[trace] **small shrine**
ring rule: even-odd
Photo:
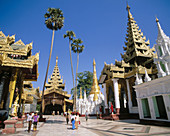
[[[48,84],[47,82],[45,86],[46,88],[46,90],[44,92],[44,105],[42,105],[42,112],[47,115],[52,115],[52,113],[59,114],[63,113],[71,109],[73,102],[73,100],[69,100],[69,99],[71,96],[71,94],[67,94],[67,93],[68,92],[64,91],[65,85],[65,83],[63,83],[63,80],[60,75],[58,64],[58,57],[56,57],[56,64],[54,68],[53,72],[51,76],[48,80]],[[40,102],[42,101],[41,99]]]

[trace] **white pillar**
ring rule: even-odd
[[[105,108],[108,108],[107,99],[106,87],[106,83],[104,83],[102,84],[104,92],[104,96]]]
[[[162,69],[160,63],[158,63],[158,67],[159,69],[158,73],[158,77],[162,77],[166,76],[166,74]]]
[[[129,83],[129,79],[126,79],[127,88],[128,94],[128,104],[130,113],[131,113],[132,103],[130,90]]]
[[[137,98],[138,105],[139,117],[141,119],[143,119],[144,118],[142,106],[141,99]]]
[[[115,104],[115,108],[120,108],[119,94],[118,87],[118,79],[112,79],[114,86],[114,90]]]
[[[170,52],[168,47],[168,43],[165,43],[165,47],[168,53],[169,56],[170,54]]]
[[[156,117],[154,109],[154,105],[153,102],[152,97],[150,97],[148,98],[149,110],[150,108],[151,119],[154,119],[155,121]]]
[[[165,54],[164,50],[162,46],[160,46],[160,47],[162,51],[162,56],[166,55]],[[160,57],[161,57],[161,56],[160,55]]]
[[[167,115],[169,121],[170,119],[170,96],[168,95],[163,95],[163,98],[164,102]]]
[[[168,75],[170,75],[170,72],[166,61],[164,62],[167,74]]]

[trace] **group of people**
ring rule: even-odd
[[[39,117],[36,112],[35,113],[34,112],[32,116],[32,113],[28,113],[27,115],[28,129],[28,133],[30,133],[31,127],[33,123],[33,131],[36,131],[37,129],[37,124],[39,120]]]
[[[80,125],[80,121],[79,114],[78,112],[72,112],[70,116],[68,112],[66,114],[66,121],[68,125],[69,121],[70,120],[72,124],[72,129],[75,130],[73,129],[78,129],[78,125]],[[85,116],[87,122],[88,119],[88,112],[86,110]]]

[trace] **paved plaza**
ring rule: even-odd
[[[37,136],[138,136],[136,135],[143,136],[150,136],[154,135],[161,136],[170,136],[170,127],[165,127],[146,125],[141,125],[138,120],[123,120],[117,121],[101,120],[97,120],[95,117],[91,118],[86,122],[84,117],[80,117],[81,123],[78,129],[79,130],[72,130],[71,127],[71,123],[68,125],[66,124],[65,117],[59,116],[44,116],[48,119],[46,123],[39,122],[38,126],[38,130],[36,132],[32,132],[32,130],[29,134],[27,131],[27,125],[25,122],[24,127],[25,128],[17,128],[17,130],[16,134],[13,134],[9,136],[30,136],[28,135]],[[4,136],[8,136],[8,135],[4,135]]]

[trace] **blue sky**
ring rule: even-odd
[[[109,63],[114,63],[115,59],[121,60],[121,56],[120,53],[123,53],[123,48],[125,40],[127,24],[126,0],[0,0],[0,31],[3,31],[5,35],[11,35],[16,34],[16,41],[20,39],[26,44],[27,44],[33,41],[33,54],[40,51],[39,70],[39,77],[36,83],[34,81],[34,87],[38,87],[42,90],[50,49],[52,31],[46,28],[44,21],[44,15],[49,7],[59,8],[63,11],[65,19],[64,26],[60,31],[56,31],[52,56],[48,75],[51,76],[55,63],[56,56],[59,56],[59,66],[60,72],[66,82],[66,86],[65,90],[69,92],[72,87],[72,80],[68,44],[68,39],[64,39],[63,36],[67,30],[73,30],[75,33],[77,38],[81,38],[84,42],[85,49],[80,55],[79,72],[86,71],[93,71],[93,59],[96,59],[97,75],[98,79],[104,66],[104,62]],[[156,43],[157,33],[157,26],[155,20],[156,15],[159,19],[160,23],[165,33],[170,36],[170,0],[128,0],[128,4],[130,5],[132,14],[139,27],[150,42],[151,48]],[[74,71],[76,68],[76,55],[73,53]]]

